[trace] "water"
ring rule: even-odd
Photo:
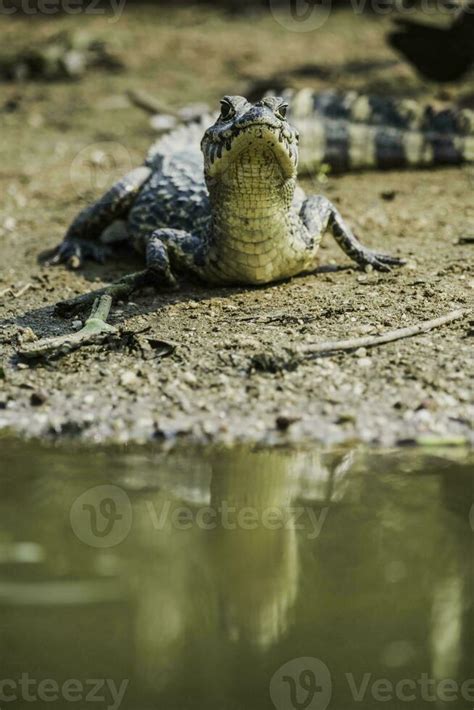
[[[0,708],[134,708],[256,710],[346,710],[350,708],[473,708],[474,702],[473,562],[474,510],[472,454],[446,450],[425,457],[415,452],[368,453],[358,449],[331,452],[239,449],[164,454],[150,449],[93,451],[58,449],[1,440],[0,557]]]

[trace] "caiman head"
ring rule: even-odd
[[[205,132],[201,145],[204,158],[204,172],[212,203],[215,196],[224,202],[229,201],[241,205],[242,210],[256,208],[270,198],[276,208],[291,205],[296,183],[298,155],[298,133],[286,120],[287,103],[280,97],[267,97],[254,104],[239,96],[225,96],[221,101],[221,112],[216,122]]]

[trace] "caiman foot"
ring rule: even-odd
[[[356,260],[362,266],[371,266],[375,269],[380,271],[389,272],[392,266],[402,266],[406,264],[406,260],[396,257],[370,250],[364,247],[357,255]]]
[[[81,268],[86,260],[91,260],[103,264],[110,253],[110,249],[102,244],[83,239],[66,239],[56,247],[49,259],[47,259],[46,264],[51,265],[66,264],[68,268],[75,270]]]

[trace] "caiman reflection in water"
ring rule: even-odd
[[[360,689],[363,677],[370,676],[362,706],[379,707],[369,688],[378,679],[456,679],[459,683],[472,677],[472,531],[469,521],[473,487],[470,460],[395,454],[377,457],[360,451],[334,453],[233,450],[211,451],[204,455],[107,452],[73,457],[62,451],[36,450],[34,460],[28,448],[6,447],[6,465],[2,478],[0,569],[0,621],[4,635],[2,672],[12,679],[29,670],[38,678],[102,678],[130,680],[121,707],[210,708],[273,708],[268,689],[273,674],[288,660],[311,656],[325,663],[333,679],[331,707],[360,707],[345,677],[349,671]],[[47,659],[42,650],[45,637],[48,641]],[[466,706],[455,701],[450,708]]]

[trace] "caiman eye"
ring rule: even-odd
[[[285,119],[287,115],[288,105],[287,103],[282,103],[275,112],[278,118]]]
[[[221,118],[226,119],[224,120],[232,118],[235,114],[235,110],[231,103],[224,99],[220,101],[221,109]]]

